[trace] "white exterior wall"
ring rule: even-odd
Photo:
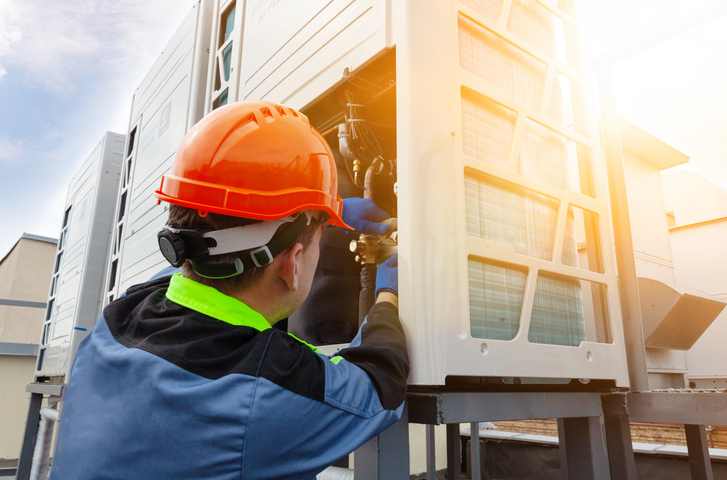
[[[722,218],[696,225],[671,228],[670,235],[677,283],[699,290],[711,295],[720,301],[727,302],[727,250],[723,241],[727,238],[727,218]],[[727,349],[724,344],[727,337],[727,310],[724,310],[687,353],[690,380],[695,382],[697,387],[706,388],[710,387],[727,388]]]
[[[675,283],[674,270],[670,245],[668,228],[663,196],[659,169],[654,165],[627,151],[624,151],[624,167],[634,252],[637,272],[637,276],[650,278],[671,284]]]
[[[675,280],[674,268],[659,167],[632,153],[625,150],[623,154],[627,196],[637,276],[654,279],[669,284],[682,284]],[[685,352],[677,350],[646,348],[647,367],[650,374],[650,388],[665,388],[687,386],[682,384],[682,376],[687,373],[687,360]],[[669,380],[659,378],[659,374],[671,374],[679,376],[678,384],[662,383]]]
[[[9,459],[17,459],[20,451],[24,433],[30,395],[24,391],[32,377],[35,370],[35,357],[25,356],[1,355],[0,360],[0,376],[3,382],[3,392],[0,396],[0,425],[2,425],[2,435],[0,435],[0,460]]]
[[[727,216],[727,191],[698,174],[685,171],[677,171],[662,174],[663,194],[667,212],[673,212],[677,226],[686,225]]]

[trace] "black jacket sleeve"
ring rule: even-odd
[[[362,325],[360,346],[351,347],[340,351],[339,355],[349,362],[358,366],[367,373],[375,387],[382,405],[386,409],[396,409],[403,403],[406,393],[406,383],[409,372],[409,361],[403,329],[398,318],[398,312],[395,306],[388,302],[381,302],[374,305],[370,311],[366,322]]]

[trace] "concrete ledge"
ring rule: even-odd
[[[26,392],[36,394],[55,396],[63,396],[63,390],[66,384],[60,384],[38,383],[34,383],[26,385]]]
[[[0,299],[0,305],[9,306],[23,307],[36,308],[46,308],[47,304],[46,302],[39,302],[18,300],[8,299]]]
[[[0,355],[27,356],[37,356],[38,352],[39,345],[35,344],[16,343],[10,342],[0,342]]]

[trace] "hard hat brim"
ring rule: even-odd
[[[342,203],[340,197],[335,199],[323,191],[301,188],[265,192],[226,188],[218,185],[195,181],[166,174],[162,179],[162,185],[154,194],[158,200],[205,212],[211,212],[231,216],[261,220],[271,220],[283,218],[302,210],[318,210],[326,212],[330,217],[327,223],[351,230],[355,230],[342,220],[341,215]],[[259,205],[264,205],[266,209],[261,209]],[[295,204],[295,209],[289,206]],[[264,210],[265,214],[259,213]],[[198,200],[203,199],[203,203]]]

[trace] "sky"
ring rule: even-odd
[[[0,259],[6,254],[24,232],[58,238],[68,183],[107,131],[126,134],[134,91],[192,6],[192,0],[0,0],[0,220]]]
[[[0,259],[8,252],[23,232],[57,238],[68,185],[74,174],[107,131],[126,134],[133,93],[191,7],[192,0],[0,0],[0,220]],[[727,134],[727,88],[727,15],[617,65],[614,75],[619,114],[692,157],[687,168],[727,188]],[[714,2],[705,0],[587,0],[585,14],[590,51],[595,55],[661,27],[669,25]]]

